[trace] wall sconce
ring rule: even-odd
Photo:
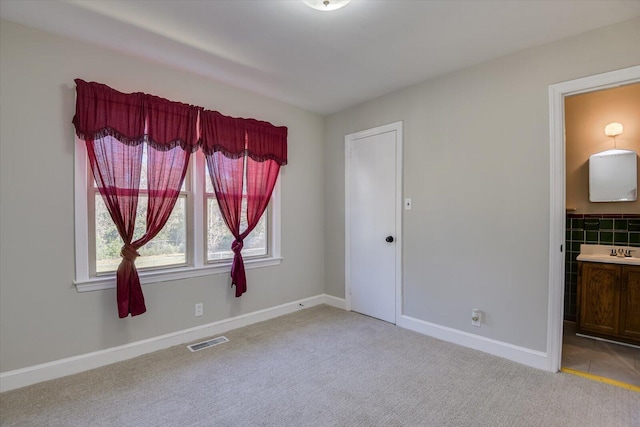
[[[614,139],[614,148],[616,148],[616,142],[615,137],[623,133],[623,125],[619,123],[613,122],[608,124],[604,127],[604,132],[606,136],[611,137]]]
[[[619,123],[614,122],[607,125],[606,125],[604,130],[605,134],[606,135],[610,137],[614,137],[619,135],[623,133],[623,125]]]

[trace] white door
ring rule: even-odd
[[[385,126],[345,136],[347,161],[346,168],[346,267],[347,308],[392,323],[396,323],[396,308],[399,297],[400,243],[400,190],[398,174],[401,157],[401,122],[391,125]]]

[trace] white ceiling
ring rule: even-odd
[[[513,52],[640,16],[640,0],[447,0],[354,0],[344,8],[333,12],[319,12],[308,7],[300,0],[33,0],[0,0],[0,17],[29,26],[60,34],[199,74],[229,85],[246,89],[319,113],[331,113],[424,80]]]

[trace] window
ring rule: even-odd
[[[187,227],[188,219],[188,200],[191,196],[190,187],[190,180],[188,176],[183,184],[181,193],[170,217],[162,230],[154,239],[145,245],[139,250],[140,256],[136,261],[137,270],[187,265],[188,257],[187,251],[188,245]],[[121,260],[120,251],[123,243],[103,201],[90,170],[88,176],[89,192],[87,205],[89,221],[89,247],[91,252],[90,263],[90,270],[94,276],[112,273],[116,271]],[[146,226],[146,216],[148,197],[146,174],[147,174],[147,154],[148,146],[145,144],[143,149],[139,199],[137,208],[134,240],[140,238],[144,233]]]
[[[231,247],[233,238],[221,216],[202,151],[192,154],[188,173],[173,211],[163,230],[151,241],[139,250],[140,255],[136,262],[142,284],[219,273],[229,272],[233,254]],[[76,139],[76,284],[78,291],[88,291],[115,287],[115,272],[121,260],[120,251],[123,243],[108,213],[91,173],[83,140]],[[279,182],[275,189],[269,206],[258,225],[244,241],[243,255],[246,269],[280,264],[280,241],[279,212],[280,200]],[[134,240],[144,234],[146,215],[146,164],[147,146],[144,150]],[[243,221],[242,230],[247,226]]]
[[[146,310],[141,284],[229,271],[237,298],[248,290],[242,249],[251,232],[259,225],[257,233],[249,239],[250,267],[279,264],[279,200],[277,188],[280,167],[287,164],[287,128],[258,120],[230,117],[217,112],[139,92],[122,93],[103,84],[76,79],[76,112],[73,121],[78,139],[75,147],[76,281],[79,291],[116,287],[119,318],[143,314]],[[209,166],[221,215],[233,236],[231,261],[223,248],[224,240],[212,201],[212,192],[207,195],[203,156]],[[119,254],[122,258],[113,276],[113,269],[117,260],[117,239],[106,221],[102,198],[123,244]],[[140,187],[140,182],[146,146],[148,189]],[[88,163],[95,174],[95,185],[88,173]],[[247,215],[247,230],[242,230],[241,219]],[[144,259],[139,263],[140,273],[134,261],[142,255]],[[271,211],[260,224],[270,204]],[[242,213],[243,201],[247,209]],[[144,229],[141,237],[134,237]],[[204,155],[193,154],[200,150]]]
[[[209,177],[208,167],[205,167],[206,171],[205,181],[206,219],[206,258],[208,263],[233,259],[233,253],[231,249],[231,245],[234,239],[233,235],[229,232],[221,214],[219,208],[211,181]],[[268,252],[269,230],[267,226],[271,208],[270,210],[268,207],[258,224],[251,233],[244,241],[243,258],[248,259],[268,256]],[[243,191],[243,198],[242,211],[246,212],[246,179]],[[247,227],[246,217],[241,222],[241,230],[245,230]]]

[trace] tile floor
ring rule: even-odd
[[[589,373],[640,387],[640,349],[588,338],[580,337],[575,335],[575,322],[564,321],[562,360],[562,367]]]

